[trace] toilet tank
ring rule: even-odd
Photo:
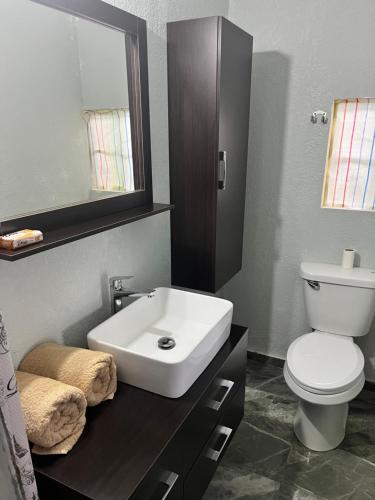
[[[361,268],[345,269],[338,265],[302,262],[300,268],[300,275],[304,281],[304,295],[309,323],[313,329],[351,337],[356,337],[366,335],[370,328],[375,312],[375,270]]]

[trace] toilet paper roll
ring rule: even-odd
[[[349,269],[353,268],[354,265],[355,251],[354,249],[344,249],[343,253],[342,262],[342,267],[345,269]]]

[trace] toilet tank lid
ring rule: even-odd
[[[306,262],[302,262],[300,266],[300,275],[303,279],[348,286],[367,288],[375,288],[375,270],[357,267],[350,269],[345,269],[339,265],[316,263]]]

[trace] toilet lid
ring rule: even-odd
[[[362,353],[358,346],[353,342],[351,338],[336,335],[324,332],[315,332],[303,335],[295,340],[290,346],[287,355],[287,365],[292,376],[297,384],[313,392],[332,394],[344,391],[348,388],[361,376],[364,366],[364,358]]]

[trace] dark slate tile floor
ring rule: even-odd
[[[322,453],[310,451],[297,441],[293,432],[293,420],[298,400],[285,383],[282,372],[282,367],[276,365],[271,361],[248,359],[245,416],[224,457],[205,495],[203,500],[259,500],[263,499],[296,500],[321,500],[325,499],[346,500],[375,500],[375,392],[363,390],[359,397],[351,403],[346,436],[342,444],[335,450]]]

